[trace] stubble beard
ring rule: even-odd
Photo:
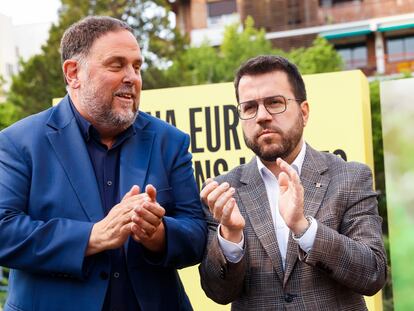
[[[109,129],[113,129],[117,131],[124,130],[134,123],[138,114],[138,102],[135,102],[132,109],[128,108],[124,108],[119,112],[116,111],[113,106],[113,101],[115,98],[114,92],[108,96],[106,90],[100,90],[89,85],[88,87],[80,90],[79,98],[81,106],[88,114],[95,124],[99,127]],[[124,86],[119,89],[115,92],[132,92],[132,86]]]
[[[260,145],[256,136],[252,139],[246,136],[245,132],[243,130],[243,135],[245,142],[246,146],[252,150],[260,159],[265,161],[272,162],[276,161],[277,158],[285,159],[289,157],[301,140],[303,132],[304,124],[302,117],[298,114],[297,123],[293,126],[284,134],[281,129],[277,127],[266,127],[263,129],[270,129],[278,133],[281,139],[280,143],[272,143],[272,139],[263,139]]]

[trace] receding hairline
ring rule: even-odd
[[[91,48],[100,37],[112,32],[116,32],[124,30],[130,32],[135,37],[133,29],[124,21],[108,16],[88,16],[74,23],[66,29],[61,39],[59,48],[61,56],[61,60],[62,64],[66,59],[81,58],[88,56]],[[79,45],[73,45],[73,42],[78,42]],[[75,54],[73,50],[78,50]]]

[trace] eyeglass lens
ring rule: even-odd
[[[260,100],[253,100],[241,103],[240,103],[238,108],[239,114],[242,119],[246,119],[253,118],[256,116],[259,104],[261,100],[267,111],[271,114],[278,114],[284,112],[286,109],[286,100],[283,96],[279,95],[277,96],[273,96],[264,98]]]

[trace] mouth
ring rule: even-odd
[[[275,131],[274,131],[266,129],[262,131],[256,136],[258,137],[265,136],[273,134],[277,134],[279,132]]]
[[[116,92],[118,93],[113,94],[117,97],[128,100],[132,100],[135,99],[135,94],[127,92]]]

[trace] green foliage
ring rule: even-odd
[[[402,109],[393,109],[389,106],[383,106],[383,113],[386,117],[381,124],[381,119],[379,88],[379,81],[373,81],[371,85],[371,101],[374,149],[374,154],[376,177],[384,180],[376,180],[377,189],[381,190],[379,201],[380,213],[384,220],[386,232],[391,231],[392,235],[389,242],[385,239],[389,264],[392,266],[392,280],[394,281],[391,286],[391,274],[383,292],[384,310],[412,310],[414,305],[412,297],[412,292],[414,288],[412,280],[414,273],[412,258],[414,254],[414,240],[411,230],[413,223],[413,213],[411,213],[414,200],[412,189],[412,173],[414,169],[412,158],[414,147],[412,143],[414,136],[410,126],[414,116],[413,110],[407,109],[402,105]],[[387,192],[389,196],[385,199],[385,183],[382,138],[386,143]],[[384,125],[384,133],[375,133],[376,127],[375,123]],[[411,78],[411,74],[405,73],[400,78]],[[389,245],[390,241],[393,245],[390,255]]]
[[[167,79],[172,86],[191,85],[209,83],[228,82],[233,80],[235,72],[239,66],[249,58],[262,54],[277,54],[288,58],[292,61],[297,64],[301,72],[305,74],[336,71],[342,69],[342,60],[340,56],[329,42],[322,38],[317,37],[310,48],[304,48],[294,49],[289,52],[285,52],[279,49],[272,48],[271,43],[265,37],[265,33],[264,29],[255,29],[253,18],[247,17],[243,30],[239,24],[230,25],[225,28],[222,45],[216,49],[210,46],[208,40],[198,47],[188,47],[179,55],[173,60],[173,64],[166,72]]]
[[[334,48],[326,39],[321,37],[317,37],[313,42],[312,46],[308,48],[302,48],[294,49],[286,55],[291,61],[297,65],[302,74],[308,74],[328,72],[332,72],[342,70],[343,66],[343,62],[341,57]]]
[[[192,47],[188,45],[188,38],[184,37],[172,26],[166,0],[133,0],[129,1],[119,0],[62,0],[62,6],[59,12],[59,22],[51,27],[48,40],[42,48],[42,53],[33,57],[27,61],[21,63],[22,70],[19,75],[15,76],[8,97],[8,102],[17,107],[22,117],[41,111],[49,107],[53,98],[62,97],[66,93],[61,67],[59,49],[60,40],[66,28],[81,18],[88,15],[107,15],[122,19],[129,23],[134,30],[143,51],[146,63],[143,73],[143,89],[210,83],[225,82],[233,80],[235,70],[247,59],[260,54],[279,54],[287,57],[298,64],[300,70],[304,73],[311,73],[333,71],[341,68],[341,61],[340,57],[326,40],[317,37],[312,47],[294,50],[288,53],[272,48],[270,41],[266,40],[264,29],[255,29],[253,18],[247,17],[242,32],[239,24],[228,26],[225,31],[222,45],[217,49],[210,46],[207,42],[199,47]]]
[[[172,86],[191,85],[232,81],[234,76],[234,72],[240,64],[249,58],[261,54],[268,54],[273,52],[270,42],[265,39],[265,34],[264,30],[258,30],[254,28],[254,23],[252,18],[248,17],[243,31],[239,31],[241,25],[237,24],[228,26],[224,33],[224,38],[221,46],[217,49],[210,46],[207,40],[200,47],[193,47],[187,46],[183,53],[177,55],[173,60],[172,66],[165,71],[165,73]]]
[[[9,102],[5,102],[7,103],[0,103],[0,130],[1,130],[7,127],[20,119],[21,112],[19,108]]]
[[[384,220],[383,227],[383,232],[388,234],[387,212],[386,208],[385,185],[384,163],[383,146],[381,115],[380,97],[379,90],[379,81],[378,80],[370,82],[371,117],[372,133],[373,141],[374,159],[375,181],[375,187],[379,194],[378,200],[379,202],[379,211]]]
[[[385,183],[384,161],[382,132],[381,113],[379,86],[379,80],[370,82],[371,120],[373,145],[374,159],[375,184],[375,188],[378,194],[378,206],[379,212],[383,220],[383,229],[385,246],[388,260],[390,257],[390,253],[388,233],[388,220],[386,200]],[[393,305],[391,277],[389,278],[383,290],[383,304],[384,310],[393,310],[392,305]]]
[[[8,268],[0,267],[1,270],[2,268],[2,278],[0,278],[0,311],[1,309],[4,304],[6,299],[7,293],[5,290],[1,290],[2,289],[8,285],[8,280],[9,270]]]
[[[6,81],[5,80],[3,76],[1,74],[0,76],[0,101],[6,94],[6,92],[4,90],[4,85]]]
[[[384,164],[383,141],[380,95],[380,80],[375,80],[370,83],[370,90],[371,112],[371,118],[373,142],[374,158],[375,182],[375,187],[379,194],[379,211],[384,220],[383,225],[383,232],[388,234],[387,206],[386,205],[385,180]],[[396,79],[412,78],[411,74],[406,74]]]
[[[20,111],[19,108],[9,102],[0,102],[0,130],[1,130],[6,127],[15,122],[19,119],[20,115]],[[6,93],[3,88],[3,86],[5,82],[4,78],[0,75],[0,100],[5,97]],[[0,278],[0,282],[1,284],[1,280]]]
[[[217,53],[214,48],[208,45],[208,43],[205,43],[199,47],[188,47],[183,54],[179,55],[170,68],[165,73],[172,85],[194,85],[206,83],[220,82],[220,76],[218,71],[220,66],[219,61],[220,61]]]
[[[48,54],[49,55],[40,54],[29,59],[28,61],[21,64],[22,70],[19,75],[13,77],[13,82],[8,97],[8,101],[21,109],[22,116],[26,116],[40,111],[50,107],[53,97],[61,97],[65,94],[65,90],[62,73],[56,69],[56,67],[60,69],[60,60],[58,54],[54,55]]]
[[[222,81],[232,81],[234,77],[234,72],[243,62],[252,57],[262,54],[270,54],[275,52],[272,48],[271,43],[265,37],[265,29],[256,29],[254,26],[254,22],[251,17],[247,17],[243,31],[239,32],[239,24],[228,26],[224,33],[223,41],[220,47],[220,53],[222,69],[221,71],[222,77]]]

